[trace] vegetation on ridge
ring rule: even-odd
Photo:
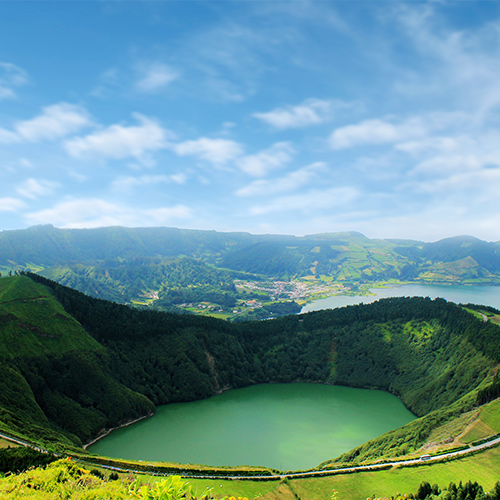
[[[25,434],[43,441],[78,445],[97,435],[102,430],[152,412],[155,405],[207,397],[225,388],[264,382],[317,382],[383,389],[398,395],[411,410],[422,418],[345,456],[343,460],[363,460],[409,453],[419,448],[433,428],[495,395],[487,391],[497,383],[492,370],[500,359],[499,326],[481,321],[460,307],[440,299],[409,298],[387,299],[371,304],[285,317],[270,321],[233,324],[213,318],[138,310],[123,305],[92,298],[36,275],[0,279],[0,314],[5,327],[1,329],[0,350],[3,389],[0,393],[1,425],[3,429]],[[9,338],[27,347],[18,351],[10,347]]]

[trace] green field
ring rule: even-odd
[[[195,492],[200,495],[209,488],[218,499],[227,496],[270,499],[294,499],[321,500],[330,499],[335,490],[337,500],[364,500],[369,497],[390,497],[399,494],[416,493],[420,484],[424,481],[444,487],[451,482],[478,481],[486,491],[491,490],[500,478],[500,447],[496,447],[476,455],[468,457],[431,465],[422,465],[411,467],[397,467],[387,470],[346,474],[317,478],[311,478],[264,482],[244,481],[194,480],[189,481],[194,487]]]
[[[13,447],[17,447],[18,445],[10,441],[0,438],[0,449],[5,448]]]
[[[314,499],[327,498],[333,488],[338,492],[338,498],[344,500],[357,500],[364,499],[370,496],[395,496],[398,492],[403,494],[417,491],[419,485],[424,481],[442,486],[446,486],[452,481],[456,482],[477,481],[487,490],[491,489],[500,478],[500,448],[497,447],[472,457],[459,459],[445,463],[405,468],[396,468],[385,471],[370,472],[317,479],[309,479],[292,481],[293,488],[302,498]]]

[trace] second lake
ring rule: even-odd
[[[382,298],[393,297],[418,296],[427,297],[434,299],[440,297],[452,302],[465,304],[470,303],[490,306],[500,309],[500,286],[486,285],[433,285],[409,284],[392,287],[376,288],[369,290],[375,295],[365,296],[358,296],[336,295],[321,299],[316,300],[304,306],[301,311],[303,313],[323,309],[335,308],[362,303],[370,303],[378,300]]]

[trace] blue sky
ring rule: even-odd
[[[324,232],[359,231],[373,238],[407,238],[431,241],[454,235],[469,234],[490,241],[500,241],[500,4],[495,1],[330,1],[326,0],[140,1],[0,1],[0,230],[50,223],[58,227],[158,226],[303,235]]]

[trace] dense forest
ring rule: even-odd
[[[0,424],[4,429],[34,436],[46,443],[65,442],[67,446],[80,445],[98,434],[101,430],[153,412],[156,405],[204,398],[228,388],[266,382],[295,382],[332,383],[387,390],[399,396],[408,408],[421,418],[409,424],[404,440],[380,441],[376,451],[379,455],[402,454],[418,448],[436,423],[494,397],[498,382],[491,369],[500,361],[499,327],[491,322],[483,322],[459,306],[441,299],[415,298],[384,299],[372,304],[284,317],[267,321],[232,323],[214,318],[138,309],[90,297],[35,274],[0,279],[0,371]],[[366,450],[356,450],[349,460],[365,456]]]

